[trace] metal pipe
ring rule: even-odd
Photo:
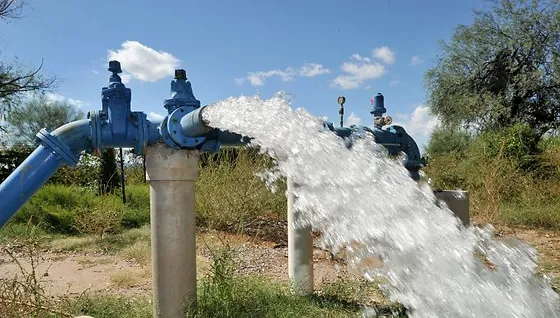
[[[203,106],[192,111],[183,116],[180,121],[182,130],[184,136],[191,137],[197,137],[205,134],[211,131],[212,129],[203,119],[202,115],[207,106]]]
[[[299,216],[297,211],[294,208],[294,203],[297,198],[293,191],[297,186],[293,181],[291,177],[287,177],[287,200],[288,244],[288,274],[291,288],[293,292],[301,295],[305,295],[313,293],[314,285],[313,260],[313,240],[311,231],[311,227],[304,227],[296,228],[295,224]]]
[[[154,317],[185,317],[185,309],[196,302],[196,269],[195,182],[198,176],[198,150],[174,150],[163,144],[158,144],[148,148],[146,157],[147,179],[150,185],[151,238],[153,295],[154,303]]]
[[[25,160],[0,186],[0,197],[2,200],[2,208],[0,211],[0,228],[4,226],[25,203],[62,165],[67,164],[73,167],[78,161],[80,152],[91,148],[90,139],[89,121],[85,120],[80,120],[62,126],[51,133],[43,129],[37,135],[40,141],[39,145]]]

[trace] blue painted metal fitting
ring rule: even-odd
[[[386,114],[386,110],[384,106],[384,99],[383,94],[379,93],[374,97],[373,107],[371,112],[370,110],[370,114],[374,115],[374,117],[381,117],[385,112]]]
[[[47,147],[49,148],[66,162],[66,164],[70,166],[74,166],[78,163],[79,159],[77,155],[73,153],[69,147],[58,139],[57,137],[53,135],[45,129],[43,127],[36,135],[39,140]]]
[[[338,136],[344,139],[349,149],[355,139],[360,138],[366,134],[370,134],[374,136],[376,143],[381,144],[387,151],[390,156],[395,156],[403,152],[408,156],[403,163],[404,167],[408,170],[412,179],[416,180],[420,180],[419,170],[424,166],[418,146],[412,137],[401,126],[393,125],[383,128],[385,121],[382,116],[386,111],[384,104],[384,97],[379,92],[374,100],[374,105],[373,109],[370,113],[375,116],[374,127],[371,128],[363,126],[355,126],[335,128],[333,124],[324,122],[324,127],[332,131]]]
[[[186,71],[182,69],[175,70],[175,77],[171,84],[171,92],[172,98],[164,100],[164,107],[168,110],[168,115],[162,122],[160,126],[160,131],[164,142],[169,146],[175,149],[185,148],[190,149],[201,148],[203,143],[206,141],[206,137],[202,135],[209,130],[205,131],[193,131],[189,129],[188,122],[193,119],[192,115],[196,113],[198,117],[200,106],[200,101],[195,98],[193,92],[191,83],[187,80]]]
[[[118,73],[122,73],[121,64],[117,61],[110,61],[108,69],[111,73],[108,87],[103,87],[101,92],[102,98],[102,110],[88,112],[88,118],[90,121],[91,129],[92,143],[93,147],[92,152],[98,154],[105,148],[111,147],[115,148],[126,147],[133,147],[136,154],[144,154],[149,143],[154,142],[160,139],[159,132],[155,129],[150,127],[152,124],[147,119],[146,115],[142,112],[131,112],[131,89],[126,87]]]

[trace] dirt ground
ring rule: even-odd
[[[133,296],[151,293],[151,266],[148,259],[142,262],[117,254],[108,255],[100,253],[43,251],[37,267],[37,272],[44,284],[46,293],[53,296],[76,295],[86,292],[102,291]],[[286,282],[288,277],[287,262],[287,247],[278,245],[272,242],[257,240],[247,236],[211,232],[209,233],[200,233],[197,238],[197,271],[199,278],[207,272],[211,263],[211,253],[208,247],[219,241],[227,241],[235,251],[238,263],[237,272],[241,275],[252,275],[256,274],[271,278],[277,281]],[[551,275],[558,281],[560,274],[560,232],[500,228],[498,234],[505,237],[516,237],[528,242],[537,248],[541,254],[543,271]],[[340,260],[331,260],[329,253],[319,249],[314,249],[314,279],[317,287],[326,282],[333,281],[342,276],[353,275]],[[15,260],[7,255],[0,255],[0,277],[6,278],[21,274],[21,268],[30,269],[29,259],[17,255]],[[149,251],[149,245],[144,248]]]
[[[109,255],[101,253],[71,252],[59,252],[46,250],[41,252],[36,267],[36,272],[43,284],[46,294],[54,296],[71,295],[78,295],[85,292],[92,292],[103,291],[132,296],[151,292],[151,264],[147,262],[139,262],[120,255]],[[235,235],[220,233],[200,233],[197,238],[197,273],[199,278],[208,272],[212,259],[211,251],[208,246],[215,245],[219,241],[227,241],[236,254],[237,275],[259,275],[283,282],[287,282],[288,275],[287,264],[287,246],[278,246],[273,242],[258,241],[243,235]],[[342,275],[347,275],[345,266],[339,266],[337,261],[332,261],[328,252],[315,248],[313,257],[314,265],[314,279],[317,286],[326,281],[331,281]],[[6,278],[22,275],[22,267],[26,272],[31,270],[30,258],[20,255],[16,255],[15,260],[11,256],[4,254],[0,256],[0,277]]]

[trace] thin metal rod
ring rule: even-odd
[[[121,184],[122,196],[122,200],[123,204],[126,204],[125,182],[124,165],[123,148],[119,148],[120,155],[120,159],[121,177]]]

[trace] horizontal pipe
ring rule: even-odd
[[[0,185],[0,197],[2,201],[2,206],[0,210],[0,227],[3,227],[13,216],[31,197],[41,186],[45,184],[60,167],[65,164],[72,165],[76,164],[81,151],[91,149],[91,141],[89,120],[80,120],[62,126],[50,134],[43,130],[38,134],[41,141],[39,145],[9,177]]]
[[[210,127],[203,119],[202,116],[204,109],[207,107],[205,106],[198,108],[182,117],[180,122],[182,130],[184,136],[189,137],[196,137],[201,136],[211,131],[214,128]]]

